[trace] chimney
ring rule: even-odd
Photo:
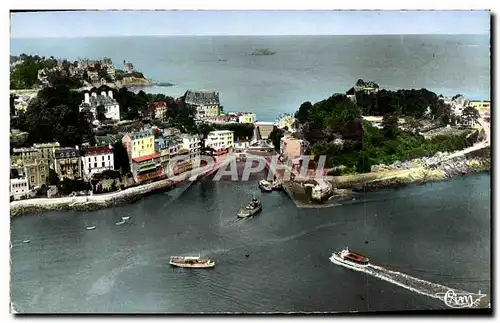
[[[95,97],[93,98],[97,97],[97,93],[95,92],[94,91],[91,95],[93,96],[91,97]]]
[[[86,92],[85,95],[85,103],[88,104],[90,103],[90,99],[89,101],[90,96],[88,92]]]
[[[108,92],[108,96],[112,99],[113,99],[113,93],[110,89]]]
[[[105,97],[106,96],[106,92],[104,91],[102,91],[101,94],[101,96]]]

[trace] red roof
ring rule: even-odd
[[[161,108],[166,108],[167,106],[166,102],[164,101],[159,101],[155,102],[151,102],[149,105],[150,108],[158,109]]]
[[[138,157],[131,159],[135,162],[141,162],[152,159],[159,158],[160,158],[160,154],[151,154],[146,156]]]
[[[105,147],[95,147],[87,148],[85,151],[85,155],[98,155],[109,154],[113,152],[114,151],[107,146],[103,146]]]

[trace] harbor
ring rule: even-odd
[[[300,309],[319,311],[367,310],[374,311],[387,309],[402,310],[425,308],[434,309],[449,308],[440,300],[421,295],[378,279],[366,278],[360,273],[332,264],[329,260],[332,251],[345,245],[368,256],[374,264],[405,267],[397,271],[459,290],[489,294],[490,286],[488,272],[490,261],[488,247],[490,206],[488,202],[490,183],[489,175],[479,174],[436,183],[393,190],[385,190],[357,196],[356,200],[335,208],[297,208],[285,192],[260,193],[257,182],[266,175],[264,171],[245,182],[203,178],[193,183],[184,191],[177,193],[181,188],[148,196],[135,203],[87,212],[73,210],[42,212],[12,219],[12,299],[18,312],[136,312],[227,312],[293,311],[294,304],[302,304]],[[216,261],[215,269],[195,271],[169,266],[170,256],[192,256],[200,254]],[[263,204],[263,213],[251,219],[239,221],[236,214],[242,203],[248,202],[254,194]],[[430,245],[434,246],[424,254],[406,252]],[[117,222],[131,215],[128,225],[115,226]],[[453,197],[456,201],[443,208],[442,201]],[[345,288],[360,291],[346,296]],[[463,186],[474,186],[474,192],[463,190]],[[37,270],[33,271],[33,255],[36,255]],[[462,250],[460,259],[456,258],[455,248]],[[96,230],[86,231],[88,225],[96,226]],[[473,225],[479,229],[472,231],[466,229]],[[449,226],[458,220],[462,225]],[[457,241],[451,237],[468,237]],[[371,288],[365,289],[367,279]],[[290,297],[280,297],[284,292]]]

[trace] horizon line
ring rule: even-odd
[[[11,40],[16,39],[54,39],[58,38],[63,39],[97,38],[108,38],[113,37],[117,38],[134,37],[280,37],[303,36],[309,37],[314,36],[366,36],[446,36],[459,35],[482,36],[491,36],[491,31],[488,33],[401,33],[403,34],[393,33],[367,34],[289,34],[260,34],[262,35],[254,34],[216,34],[212,35],[206,34],[192,35],[194,34],[178,35],[128,35],[96,35],[74,36],[54,36],[32,37],[9,37]]]

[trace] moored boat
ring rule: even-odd
[[[344,265],[352,267],[367,267],[369,264],[369,258],[366,257],[354,252],[350,252],[347,247],[345,249],[339,252],[334,252],[330,258],[331,261],[335,263]]]
[[[282,183],[278,180],[274,180],[271,185],[272,189],[275,190],[281,190],[282,188]]]
[[[125,221],[130,219],[130,216],[122,216],[122,220]]]
[[[258,185],[261,191],[264,192],[272,192],[273,188],[271,183],[265,180],[261,180]]]
[[[85,228],[88,230],[93,230],[97,227],[95,226],[89,226]]]
[[[262,211],[262,204],[259,200],[254,197],[245,207],[243,207],[238,211],[237,216],[240,218],[246,218],[255,215],[261,211]]]
[[[211,268],[215,267],[215,261],[208,259],[204,259],[199,256],[194,257],[194,256],[185,257],[179,256],[172,256],[170,259],[170,265],[178,267],[187,268]]]

